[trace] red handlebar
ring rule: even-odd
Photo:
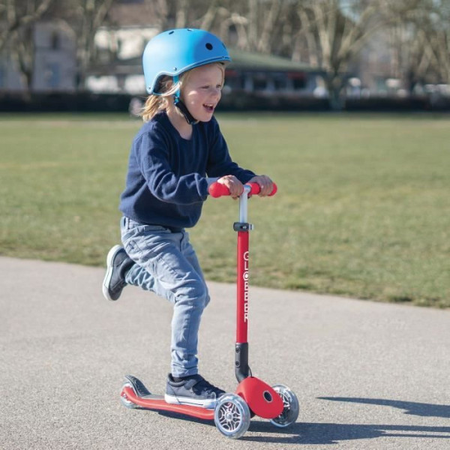
[[[208,191],[212,197],[217,198],[224,196],[229,196],[230,192],[228,188],[224,185],[218,182],[214,182],[209,186]],[[250,191],[249,195],[256,195],[260,193],[261,189],[258,183],[247,183],[247,185],[251,187],[251,191]],[[273,190],[269,196],[275,195],[277,191],[277,185],[273,182]]]

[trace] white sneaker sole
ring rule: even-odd
[[[108,287],[110,283],[112,275],[113,270],[112,263],[114,257],[117,251],[122,248],[120,245],[114,245],[116,246],[112,247],[108,253],[106,261],[107,266],[107,270],[103,281],[102,290],[103,296],[108,300],[109,300],[113,301],[114,300],[110,297]]]
[[[214,409],[217,403],[217,399],[195,399],[187,397],[178,397],[166,394],[165,395],[164,399],[165,399],[166,403],[201,407],[207,409]]]

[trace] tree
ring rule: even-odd
[[[268,54],[275,54],[291,58],[292,48],[291,44],[293,31],[299,24],[295,17],[295,9],[300,0],[249,0],[245,2],[220,2],[222,13],[219,34],[224,40],[232,39],[233,31],[236,36],[234,45],[243,50]]]
[[[206,0],[197,0],[193,2],[188,0],[145,0],[149,16],[153,24],[161,31],[173,28],[184,28],[197,26],[201,24],[200,28],[208,30],[211,24],[208,22],[212,19],[214,20],[217,13],[216,7],[218,2],[217,0],[208,1]],[[204,21],[200,18],[205,17]]]
[[[146,0],[149,16],[160,31],[174,27],[195,27],[214,32],[218,35],[228,44],[241,49],[269,54],[284,51],[286,56],[291,56],[286,44],[290,40],[292,28],[285,25],[293,15],[295,5],[300,0],[249,0],[245,2],[233,0],[214,0],[210,1],[202,0],[191,1],[183,0]]]
[[[76,7],[77,19],[73,24],[76,32],[77,40],[77,44],[78,88],[84,89],[87,70],[93,58],[93,54],[95,46],[94,39],[96,33],[98,29],[105,21],[114,0],[78,0]]]
[[[435,58],[436,63],[442,82],[450,84],[450,0],[441,0],[435,2],[435,8],[433,14],[433,18],[436,23],[434,31],[430,36],[429,42]]]
[[[346,76],[349,64],[353,57],[357,55],[373,34],[387,23],[389,19],[382,13],[383,0],[349,0],[344,3],[337,0],[307,0],[299,3],[297,12],[301,23],[301,27],[295,39],[304,43],[308,49],[310,64],[322,67],[326,72],[326,86],[329,93],[330,105],[333,109],[338,110],[342,109],[344,101],[342,93],[346,83]]]
[[[29,91],[32,83],[35,51],[34,46],[34,26],[37,21],[45,19],[60,23],[67,28],[71,29],[76,41],[78,77],[78,86],[83,88],[88,66],[92,60],[94,48],[94,37],[97,30],[105,21],[114,0],[67,0],[63,2],[57,2],[53,0],[1,0],[0,5],[0,22],[4,24],[0,34],[0,51],[8,47],[9,54],[15,61],[25,81],[24,84]]]
[[[24,83],[28,90],[30,89],[33,77],[34,57],[34,50],[33,27],[38,20],[43,17],[52,5],[54,0],[4,0],[0,2],[0,52],[5,52],[16,64],[22,75]]]
[[[85,83],[87,71],[95,56],[95,44],[94,39],[96,33],[101,26],[108,22],[108,14],[116,0],[66,0],[63,2],[57,2],[51,10],[48,18],[53,21],[58,21],[71,31],[71,35],[74,36],[76,49],[77,71],[77,88],[83,90]]]
[[[0,51],[2,51],[8,42],[14,39],[21,30],[31,25],[41,18],[55,0],[42,0],[37,2],[30,0],[2,0],[0,3],[0,22],[1,26],[0,35]]]
[[[392,1],[388,5],[389,13],[392,18],[391,24],[387,29],[393,53],[395,76],[404,80],[404,84],[412,94],[418,84],[433,83],[449,83],[450,79],[450,0],[397,0],[396,2]]]

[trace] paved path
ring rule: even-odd
[[[298,423],[282,432],[263,419],[254,418],[249,430],[242,440],[232,441],[222,436],[211,423],[187,419],[179,419],[149,411],[125,409],[118,400],[123,374],[130,373],[139,377],[155,392],[163,391],[169,364],[169,333],[171,307],[163,300],[129,286],[119,302],[106,302],[100,292],[103,270],[63,264],[0,258],[0,446],[1,450],[126,449],[292,449],[450,449],[450,312],[255,288],[251,289],[250,361],[254,374],[272,384],[285,383],[297,393],[301,406]],[[200,336],[201,373],[214,383],[232,391],[236,384],[233,371],[234,315],[234,286],[211,283],[212,302],[205,313]]]

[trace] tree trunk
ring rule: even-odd
[[[343,94],[343,89],[345,85],[345,82],[342,74],[330,72],[326,75],[325,82],[329,96],[329,106],[332,111],[341,111],[345,108],[346,100],[345,96]]]

